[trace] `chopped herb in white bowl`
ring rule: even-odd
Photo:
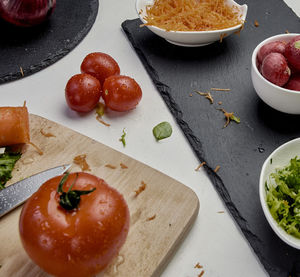
[[[262,167],[259,183],[259,194],[261,206],[265,216],[272,229],[278,236],[282,240],[286,243],[295,248],[300,249],[300,138],[298,138],[287,142],[273,151],[265,161]]]
[[[296,157],[291,159],[289,164],[282,168],[277,169],[275,172],[270,175],[270,180],[274,182],[266,182],[266,201],[269,208],[271,214],[276,221],[287,233],[296,237],[300,239],[300,159]]]

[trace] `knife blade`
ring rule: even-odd
[[[49,179],[56,176],[60,175],[67,171],[71,167],[70,163],[65,165],[57,166],[57,167],[46,170],[31,176],[27,178],[17,182],[1,190],[0,191],[0,218],[6,214],[26,201],[33,193],[37,191],[40,186]]]

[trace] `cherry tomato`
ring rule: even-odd
[[[79,112],[88,112],[94,109],[98,102],[102,92],[100,82],[94,77],[88,74],[78,74],[71,77],[66,86],[65,91],[65,96],[68,106],[73,110]]]
[[[47,273],[60,277],[85,277],[94,276],[108,265],[115,255],[116,256],[126,239],[129,227],[129,212],[128,207],[122,195],[115,189],[107,185],[105,181],[91,174],[81,172],[68,175],[66,181],[62,187],[63,192],[67,192],[73,184],[72,191],[77,190],[88,192],[88,194],[82,195],[78,207],[72,210],[66,210],[59,203],[60,198],[63,193],[57,191],[58,186],[64,175],[55,177],[45,182],[36,193],[34,193],[24,205],[20,216],[19,227],[20,235],[23,246],[31,259]]]
[[[121,112],[130,110],[136,107],[140,101],[142,97],[142,91],[140,87],[136,81],[128,76],[119,75],[115,76],[108,77],[105,81],[103,85],[103,92],[104,92],[102,96],[105,102],[106,106],[113,110],[117,111],[121,111]]]
[[[82,73],[86,73],[91,75],[98,79],[100,82],[102,86],[103,84],[105,79],[110,76],[114,75],[118,75],[120,74],[120,70],[119,66],[115,60],[109,55],[104,53],[98,52],[94,52],[96,53],[91,53],[86,56],[83,61],[81,65],[81,71]]]

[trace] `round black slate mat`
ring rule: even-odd
[[[40,25],[30,28],[20,28],[7,23],[3,20],[0,20],[1,39],[0,40],[0,84],[25,77],[43,69],[60,59],[72,50],[84,38],[91,28],[97,15],[98,9],[98,0],[57,0],[56,8],[48,21]]]

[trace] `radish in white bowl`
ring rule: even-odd
[[[257,94],[266,104],[279,111],[290,114],[300,114],[300,102],[299,79],[298,74],[293,65],[291,65],[286,57],[286,48],[289,42],[299,36],[299,34],[280,34],[266,39],[257,45],[252,54],[251,67],[251,75],[253,86]],[[278,50],[278,47],[271,44],[273,42],[278,42],[279,40],[285,44],[285,50]],[[268,51],[261,51],[266,44],[268,47]],[[261,52],[268,52],[264,57]],[[289,84],[290,80],[292,84]]]

